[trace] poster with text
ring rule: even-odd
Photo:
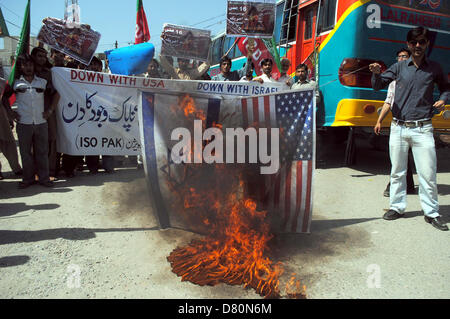
[[[86,65],[89,64],[97,48],[101,36],[100,33],[95,31],[85,24],[76,25],[72,27],[69,27],[64,20],[48,17],[43,20],[43,25],[38,35],[37,39],[51,47],[65,54]]]
[[[164,24],[163,31],[161,36],[162,42],[161,54],[180,58],[193,59],[201,61],[207,61],[209,50],[211,43],[211,35],[209,30],[204,30],[169,24]]]
[[[229,36],[244,36],[248,37],[271,38],[274,30],[275,12],[275,1],[270,0],[266,1],[258,0],[260,1],[237,1],[229,0],[227,7],[227,17],[226,34]]]

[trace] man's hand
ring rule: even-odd
[[[17,113],[17,111],[12,111],[12,114],[11,112],[13,120],[17,122],[18,121],[20,120],[20,115],[21,114]]]
[[[369,69],[372,73],[376,74],[380,74],[381,72],[381,65],[377,63],[373,63],[369,65]]]
[[[265,83],[263,82],[265,81],[261,78],[255,78],[251,81],[255,81],[260,83],[261,84]]]
[[[381,130],[381,122],[378,121],[375,126],[374,129],[375,134],[378,135],[380,134]]]
[[[444,110],[445,108],[445,102],[444,100],[440,100],[436,102],[433,104],[433,108],[434,107],[440,112]]]
[[[46,120],[48,119],[53,112],[53,110],[51,109],[47,109],[49,110],[45,110],[42,114],[43,118]]]

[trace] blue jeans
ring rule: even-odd
[[[421,127],[406,127],[392,122],[391,127],[389,144],[390,150],[390,156],[392,167],[390,180],[391,184],[390,189],[390,209],[396,211],[401,214],[404,214],[406,207],[407,186],[406,181],[406,176],[409,148],[412,148],[413,155],[419,182],[419,196],[424,215],[429,217],[434,218],[439,216],[439,207],[436,177],[437,165],[435,146],[432,124],[426,124]]]

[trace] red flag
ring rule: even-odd
[[[262,73],[262,68],[260,64],[262,60],[268,58],[272,59],[273,64],[272,75],[273,79],[278,79],[280,75],[280,72],[277,66],[277,64],[274,58],[264,43],[263,40],[255,38],[254,43],[255,49],[252,58],[253,63],[255,67],[255,72],[259,77]],[[239,49],[244,56],[247,56],[248,51],[247,46],[248,38],[242,36],[237,43]]]
[[[137,10],[136,27],[135,40],[135,44],[137,44],[147,42],[150,40],[150,34],[148,26],[145,12],[143,7],[142,0],[137,0]]]

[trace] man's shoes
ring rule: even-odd
[[[439,219],[441,218],[439,217],[432,218],[430,217],[424,216],[424,218],[426,222],[431,224],[436,228],[443,231],[448,231],[449,229],[447,225]]]
[[[390,197],[390,190],[388,189],[386,189],[383,194],[385,198],[386,197]]]
[[[389,210],[383,215],[383,219],[388,220],[395,220],[404,216],[404,214],[401,214],[397,212],[394,210]]]
[[[45,187],[53,187],[54,185],[55,184],[51,181],[49,180],[45,182],[40,182],[39,184]]]
[[[19,189],[23,189],[27,188],[35,183],[34,181],[30,182],[26,182],[21,181],[21,183],[20,181],[18,187]]]

